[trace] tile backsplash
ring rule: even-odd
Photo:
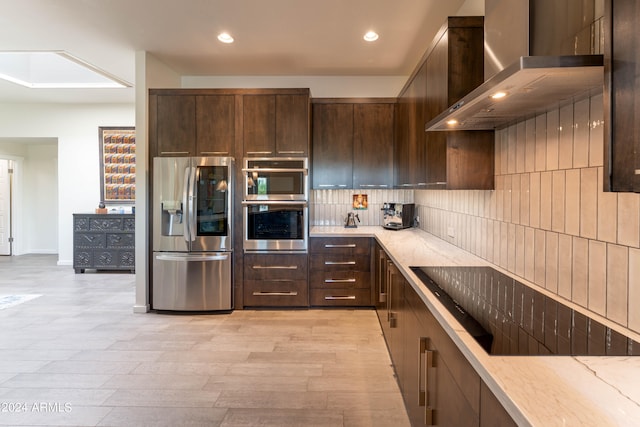
[[[311,203],[310,210],[310,225],[327,226],[339,226],[344,224],[346,216],[349,212],[353,212],[357,213],[360,220],[360,225],[382,225],[382,215],[381,210],[384,202],[407,203],[413,203],[414,190],[387,190],[377,189],[375,190],[312,190],[310,198]],[[352,205],[354,194],[367,194],[368,208],[363,210],[354,210]]]
[[[496,132],[495,191],[462,191],[416,190],[414,200],[423,229],[564,298],[635,332],[640,332],[640,194],[602,192],[604,152],[602,95],[598,95],[518,123]]]

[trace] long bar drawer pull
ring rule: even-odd
[[[354,243],[355,244],[325,244],[324,247],[327,248],[354,248],[358,246]]]
[[[274,153],[271,151],[249,151],[245,154],[250,155],[268,155]]]
[[[356,265],[356,261],[325,261],[324,264],[327,265]]]
[[[227,151],[203,151],[199,154],[213,156],[227,155],[230,153]]]
[[[191,153],[188,151],[161,151],[160,154],[163,155],[187,155]]]
[[[258,270],[265,269],[286,270],[297,270],[299,266],[294,265],[286,266],[267,266],[255,265],[251,267],[253,268],[252,269]]]
[[[347,278],[345,279],[326,279],[325,278],[324,283],[355,283],[357,279],[353,278]]]
[[[325,300],[355,300],[356,298],[356,296],[352,295],[348,295],[346,296],[325,296]]]
[[[294,291],[284,292],[268,292],[256,291],[251,294],[254,296],[297,296],[298,292]]]

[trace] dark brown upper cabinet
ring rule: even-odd
[[[312,142],[312,188],[317,189],[350,189],[353,185],[353,104],[339,103],[320,103],[314,98],[312,112],[313,121]]]
[[[195,96],[156,94],[150,93],[150,114],[149,135],[151,156],[191,156],[196,154],[196,119]]]
[[[200,94],[196,91],[182,90],[151,90],[150,95],[150,122],[149,130],[150,150],[152,156],[232,156],[235,143],[235,96],[231,94]]]
[[[269,94],[257,94],[243,95],[243,125],[244,155],[262,157],[289,157],[308,156],[309,150],[309,127],[310,123],[309,104],[309,90],[295,90],[301,93]]]
[[[384,188],[391,188],[393,184],[393,151],[395,103],[361,103],[354,105],[353,164],[353,187],[357,189]]]
[[[395,99],[384,98],[358,99],[347,98],[339,99],[327,99],[313,99],[312,174],[312,185],[314,189],[358,189],[391,188],[393,184],[393,149],[395,114]]]
[[[604,100],[605,158],[604,191],[631,192],[640,192],[640,122],[638,118],[640,114],[640,65],[637,60],[640,56],[640,40],[637,29],[637,24],[640,20],[640,4],[635,0],[606,0],[605,5],[605,81]]]
[[[450,17],[438,33],[426,58],[426,86],[425,119],[420,125],[423,132],[425,124],[482,83],[484,74],[484,29],[482,17]],[[444,189],[494,189],[494,131],[459,131],[457,132],[426,132],[426,187]]]
[[[197,155],[206,156],[233,156],[235,143],[235,95],[201,95],[195,97],[196,101],[196,151]]]
[[[398,188],[426,188],[426,136],[422,125],[425,121],[426,107],[426,86],[427,82],[426,63],[421,64],[401,93],[398,98],[397,122],[394,146],[394,185]]]

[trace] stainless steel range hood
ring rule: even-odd
[[[484,130],[501,129],[523,118],[533,116],[571,102],[602,92],[604,83],[603,55],[567,55],[565,56],[523,56],[515,63],[499,72],[448,109],[426,124],[425,131]],[[499,99],[493,99],[493,95],[501,91],[505,95]]]

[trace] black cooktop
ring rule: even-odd
[[[633,340],[569,307],[490,267],[437,267],[409,267],[416,275],[489,354],[500,355],[640,355],[640,343]]]

